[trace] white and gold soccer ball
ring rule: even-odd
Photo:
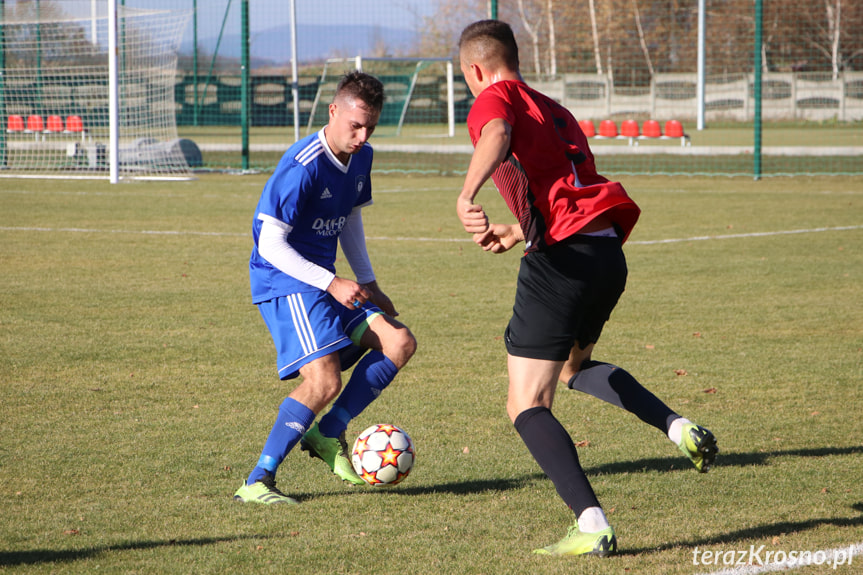
[[[351,456],[351,460],[356,473],[367,483],[374,486],[393,485],[400,483],[410,473],[415,461],[415,452],[412,440],[404,430],[394,425],[388,424],[376,424],[366,429],[359,435],[354,444]]]

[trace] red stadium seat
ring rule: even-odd
[[[593,121],[589,120],[582,120],[578,122],[582,131],[586,137],[596,137],[596,130]]]
[[[27,132],[42,132],[44,129],[44,125],[43,118],[38,115],[30,115],[27,119]]]
[[[685,136],[682,125],[679,121],[675,120],[668,120],[665,125],[665,136],[669,138],[681,138]]]
[[[633,138],[637,138],[639,135],[639,127],[637,122],[633,120],[624,120],[621,125],[621,135],[625,137]]]
[[[81,117],[76,115],[71,115],[66,118],[66,131],[72,133],[81,133],[84,131],[83,124]]]
[[[611,120],[604,120],[600,123],[599,132],[599,136],[606,138],[614,138],[618,136],[618,132],[616,123]]]
[[[658,121],[654,120],[648,120],[643,123],[642,129],[642,133],[644,137],[649,138],[658,138],[662,136],[660,125]]]
[[[56,115],[52,115],[47,118],[46,129],[47,132],[55,133],[59,133],[64,131],[64,125],[63,120],[60,116]]]
[[[7,132],[13,133],[18,132],[23,132],[25,128],[24,124],[24,120],[22,116],[18,115],[11,115],[8,117],[7,128]]]

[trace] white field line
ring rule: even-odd
[[[61,233],[85,233],[108,234],[151,235],[190,236],[233,237],[250,237],[250,233],[209,232],[166,230],[112,230],[85,228],[57,228],[35,227],[0,227],[0,231],[44,232]]]
[[[64,233],[91,233],[114,234],[148,235],[186,236],[231,237],[250,237],[250,233],[210,232],[171,230],[119,230],[84,228],[15,227],[7,226],[0,226],[0,231],[39,232]],[[627,242],[627,245],[654,245],[712,240],[738,239],[824,232],[858,230],[863,229],[863,225],[853,225],[851,226],[823,227],[803,229],[787,230],[706,236],[695,236],[683,238],[673,238],[657,240],[635,240]],[[373,241],[458,243],[467,242],[473,243],[470,238],[444,238],[391,236],[367,236],[366,240]]]
[[[697,575],[757,575],[777,571],[786,571],[817,564],[813,562],[800,561],[799,552],[795,558],[777,562],[771,561],[765,561],[761,564],[743,565],[710,572],[704,572]],[[818,559],[824,558],[820,566],[829,571],[835,571],[844,566],[849,566],[853,564],[853,557],[863,554],[863,542],[842,547],[831,549],[817,550],[810,553],[813,558],[818,554]]]
[[[708,236],[695,236],[687,238],[680,238],[657,240],[628,241],[626,245],[651,245],[697,241],[765,237],[783,235],[813,233],[832,231],[843,231],[863,229],[863,225],[855,225],[851,226],[824,227],[792,230],[783,230],[768,232],[757,232]]]

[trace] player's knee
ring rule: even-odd
[[[506,407],[506,411],[511,423],[515,424],[517,417],[521,412],[520,406],[516,405],[511,399],[507,401]]]
[[[342,386],[341,378],[326,377],[319,382],[318,389],[320,393],[322,401],[327,404],[334,400],[340,393]]]
[[[401,328],[396,331],[386,344],[385,348],[382,352],[400,369],[408,362],[415,353],[417,348],[417,342],[411,331],[407,328]]]

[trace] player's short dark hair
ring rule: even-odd
[[[345,96],[360,100],[372,109],[378,111],[382,110],[383,105],[385,98],[383,85],[380,80],[368,74],[357,71],[353,71],[345,74],[341,79],[336,89],[336,97]]]
[[[514,70],[518,69],[519,63],[518,46],[512,28],[505,22],[498,20],[481,20],[468,25],[462,32],[458,45],[460,50],[465,46],[475,42],[480,44],[480,52],[488,56],[497,51],[501,59],[508,67]]]

